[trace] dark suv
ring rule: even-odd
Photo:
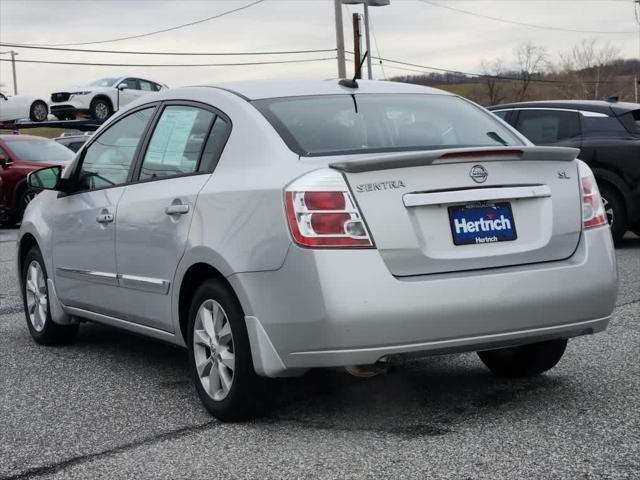
[[[629,229],[640,235],[640,104],[603,101],[533,101],[492,106],[488,108],[516,128],[536,145],[547,145],[575,147],[581,150],[579,157],[591,167],[595,175],[604,201],[614,240],[619,241]]]

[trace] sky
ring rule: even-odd
[[[602,44],[609,42],[618,48],[623,58],[639,58],[640,42],[632,0],[432,0],[446,6],[512,21],[575,30],[629,32],[624,34],[596,34],[534,28],[491,20],[416,0],[391,0],[390,6],[370,8],[371,23],[376,42],[372,41],[372,50],[379,56],[411,63],[461,71],[478,72],[482,60],[505,59],[507,66],[512,61],[514,48],[527,41],[547,48],[553,60],[582,40],[596,38]],[[0,0],[0,43],[51,44],[91,42],[144,33],[198,20],[249,4],[254,0]],[[137,39],[74,47],[122,50],[197,52],[247,52],[283,50],[332,49],[336,46],[333,0],[267,0],[241,11],[190,27]],[[337,61],[332,59],[317,62],[268,65],[210,67],[124,67],[17,64],[18,89],[21,94],[48,95],[53,92],[108,76],[129,75],[156,79],[172,87],[251,79],[320,79],[337,77]],[[115,55],[18,49],[17,59],[114,63],[229,63],[334,57],[336,52],[270,56],[208,56],[204,57]],[[343,10],[345,41],[348,51],[353,47],[351,13],[363,11],[361,6],[344,6]],[[416,73],[384,65],[374,65],[374,79]],[[12,93],[11,63],[0,62],[0,83],[5,93]],[[0,45],[0,53],[9,49]],[[347,64],[348,73],[354,64]]]

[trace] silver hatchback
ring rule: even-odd
[[[265,410],[269,377],[295,376],[316,367],[344,367],[361,374],[372,373],[398,355],[475,351],[492,372],[506,376],[539,375],[559,362],[569,338],[606,329],[616,298],[616,268],[611,236],[595,181],[575,149],[536,147],[497,117],[458,96],[419,86],[386,82],[360,81],[356,88],[332,80],[313,82],[251,82],[168,90],[133,104],[111,117],[81,149],[73,163],[62,172],[56,166],[31,173],[29,185],[44,191],[28,206],[18,237],[18,268],[28,328],[36,342],[45,345],[73,340],[82,321],[100,322],[187,347],[195,387],[205,407],[222,420],[243,419]]]

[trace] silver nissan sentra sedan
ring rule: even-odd
[[[475,351],[493,373],[505,376],[537,375],[554,367],[564,353],[568,338],[605,330],[615,304],[617,280],[613,243],[597,187],[590,169],[576,158],[578,149],[537,147],[492,114],[463,98],[435,89],[391,82],[326,80],[322,81],[236,83],[169,90],[132,104],[109,119],[81,149],[71,166],[46,168],[30,174],[29,184],[44,191],[28,206],[18,237],[18,270],[28,328],[35,342],[46,345],[73,340],[82,321],[103,323],[186,347],[196,390],[206,408],[221,420],[239,420],[265,410],[268,378],[300,375],[314,367],[347,367],[364,374],[397,355]]]

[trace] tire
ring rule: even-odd
[[[619,193],[613,188],[607,185],[603,185],[598,187],[605,206],[605,210],[611,229],[611,231],[614,242],[619,242],[625,235],[627,228],[626,210],[623,199]]]
[[[214,280],[206,280],[194,293],[189,311],[188,338],[188,349],[190,372],[200,399],[207,410],[218,419],[225,422],[246,420],[257,417],[264,413],[267,403],[265,399],[267,379],[258,376],[254,369],[243,311],[236,297],[226,285]]]
[[[91,101],[90,108],[90,115],[92,119],[97,120],[105,120],[109,118],[113,113],[113,109],[110,102],[106,99],[102,98],[97,98]]]
[[[47,274],[44,262],[39,247],[33,246],[26,256],[22,268],[22,291],[23,303],[27,325],[32,338],[40,345],[51,345],[71,342],[75,339],[78,329],[78,325],[58,325],[51,319],[48,295]]]
[[[538,375],[551,369],[559,362],[565,351],[567,343],[567,339],[559,339],[515,347],[478,352],[480,359],[489,369],[495,375],[507,377],[528,377]]]
[[[20,195],[18,201],[19,202],[16,209],[16,214],[15,218],[16,222],[21,222],[25,211],[28,205],[35,197],[39,192],[29,188],[26,188]]]
[[[29,118],[34,122],[39,122],[46,121],[48,116],[48,107],[45,102],[39,100],[35,100],[32,104],[30,108],[30,113]]]

